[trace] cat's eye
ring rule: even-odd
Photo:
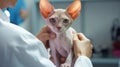
[[[51,18],[49,19],[50,23],[55,23],[56,21],[56,19],[55,18]]]
[[[64,18],[63,23],[69,23],[69,20],[67,19],[65,19]]]

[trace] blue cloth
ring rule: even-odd
[[[25,0],[17,0],[16,6],[11,8],[8,8],[8,10],[10,13],[10,22],[15,24],[18,25],[22,23],[23,21],[23,20],[20,16],[20,10],[22,9],[26,9],[26,5],[24,1]]]

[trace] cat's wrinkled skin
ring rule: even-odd
[[[81,9],[81,5],[80,0],[76,0],[66,9],[54,9],[54,7],[50,4],[48,0],[41,0],[40,3],[40,10],[42,15],[45,19],[47,23],[47,24],[50,28],[52,30],[51,34],[52,32],[56,33],[56,38],[51,40],[49,40],[50,45],[51,55],[53,59],[52,60],[57,67],[70,67],[74,65],[75,64],[72,64],[74,59],[73,56],[72,44],[73,34],[77,32],[72,28],[70,27],[73,22],[77,17],[78,16]],[[61,56],[66,58],[66,59],[65,63],[61,64],[59,60],[61,59],[59,59]]]

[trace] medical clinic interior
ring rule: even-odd
[[[81,32],[82,33],[88,38],[90,39],[93,45],[93,53],[91,58],[90,59],[92,62],[94,67],[120,67],[120,0],[81,0],[81,9],[79,17],[76,18],[74,22],[71,26],[79,33]],[[46,26],[46,21],[44,19],[41,15],[39,7],[39,1],[41,0],[25,0],[26,8],[27,12],[28,10],[28,15],[26,19],[20,24],[18,25],[20,26],[32,33],[34,35],[36,35],[45,24]],[[50,2],[54,7],[56,9],[60,8],[65,9],[69,6],[69,4],[73,2],[75,0],[49,0]]]

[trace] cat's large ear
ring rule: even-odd
[[[75,20],[78,16],[80,12],[81,8],[81,4],[80,0],[75,0],[72,4],[71,3],[67,9],[68,14],[70,15],[73,20]]]
[[[48,0],[40,0],[39,6],[40,10],[40,12],[44,18],[48,18],[50,14],[54,12],[54,8],[50,3]]]

